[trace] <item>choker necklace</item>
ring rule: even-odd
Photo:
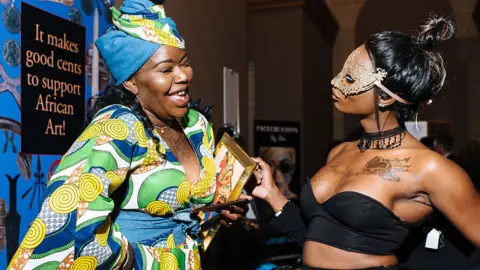
[[[376,132],[374,133],[363,133],[357,146],[361,153],[369,149],[374,149],[378,150],[391,149],[399,147],[402,143],[402,142],[406,135],[405,129],[399,126],[395,128],[387,131]]]

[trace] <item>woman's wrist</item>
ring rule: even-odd
[[[272,208],[274,212],[275,213],[276,213],[284,208],[284,207],[288,202],[288,200],[277,187],[274,187],[269,193],[265,199],[265,200]]]

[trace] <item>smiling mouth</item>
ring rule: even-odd
[[[174,95],[183,96],[185,96],[187,93],[187,91],[179,91],[181,92],[174,93]]]
[[[169,96],[176,96],[183,97],[187,95],[189,91],[188,90],[188,89],[185,90],[176,92],[168,95]]]

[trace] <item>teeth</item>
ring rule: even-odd
[[[182,96],[186,95],[186,91],[180,91],[182,92],[178,92],[177,95]]]

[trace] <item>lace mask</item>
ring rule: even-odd
[[[370,90],[374,85],[378,87],[393,98],[401,103],[408,104],[408,102],[389,90],[383,85],[381,83],[388,75],[386,71],[380,68],[374,69],[371,62],[367,64],[363,64],[358,61],[357,57],[360,52],[360,49],[355,49],[347,59],[341,72],[336,77],[332,79],[331,84],[341,92],[345,97],[358,95]]]

